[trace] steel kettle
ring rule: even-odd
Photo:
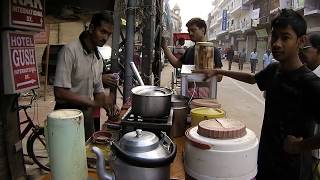
[[[112,152],[110,158],[110,164],[112,168],[113,172],[107,172],[105,169],[105,164],[103,155],[100,149],[96,147],[93,147],[92,150],[98,157],[97,164],[97,171],[98,175],[101,180],[131,180],[136,179],[137,174],[139,178],[144,179],[163,180],[170,179],[170,165],[173,161],[176,155],[176,146],[168,136],[163,132],[161,140],[152,132],[144,131],[138,129],[135,131],[129,132],[122,137],[119,142],[112,142],[111,147]]]

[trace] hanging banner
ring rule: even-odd
[[[222,31],[226,31],[227,29],[227,10],[223,10],[222,14],[223,12],[222,17]]]
[[[39,31],[44,30],[45,25],[44,21],[45,11],[45,1],[43,0],[2,0],[1,4],[2,10],[2,22],[3,27],[15,28],[23,30]]]
[[[22,32],[6,31],[2,33],[4,50],[3,57],[3,67],[5,67],[3,70],[4,82],[4,86],[5,94],[9,94],[18,93],[39,87],[39,81],[38,72],[35,54],[35,47],[34,38],[33,34]]]

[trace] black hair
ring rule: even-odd
[[[204,30],[204,34],[206,34],[207,28],[206,22],[200,18],[193,18],[189,20],[186,24],[187,27],[189,27],[193,25],[195,25],[199,28],[204,28],[205,32]]]
[[[107,13],[97,13],[93,15],[91,20],[90,25],[93,25],[94,28],[100,26],[101,26],[101,22],[104,21],[102,22],[108,23],[113,25],[114,23],[113,16],[111,14]]]
[[[312,33],[308,35],[309,43],[310,41],[311,46],[317,49],[319,55],[320,53],[320,33]]]
[[[271,23],[272,29],[286,28],[290,25],[296,34],[298,38],[306,34],[307,24],[304,18],[300,14],[295,11],[291,9],[281,9],[277,17],[274,19],[273,19]]]

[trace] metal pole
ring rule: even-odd
[[[126,10],[127,14],[126,33],[126,51],[125,70],[124,89],[124,99],[123,97],[124,103],[127,102],[127,101],[131,94],[130,92],[132,88],[133,85],[132,80],[132,75],[133,75],[132,71],[130,67],[130,62],[133,62],[134,39],[135,21],[135,11],[134,9],[136,5],[136,0],[128,0],[127,11]]]
[[[111,72],[114,73],[118,72],[119,70],[118,64],[119,52],[119,44],[121,27],[120,20],[120,13],[119,15],[120,9],[119,11],[120,5],[120,1],[115,1],[114,10],[114,29],[112,37],[112,43],[111,62]],[[114,97],[114,103],[116,103],[117,93],[117,87],[114,87],[110,88],[111,95]]]
[[[155,44],[154,40],[155,34],[155,20],[156,10],[155,5],[156,7],[156,1],[154,0],[144,0],[144,5],[143,3],[144,9],[144,13],[145,17],[144,22],[143,22],[145,26],[143,30],[143,34],[142,63],[142,77],[145,83],[149,85],[152,84],[152,78],[151,80],[152,70],[152,64],[154,60],[154,50]]]

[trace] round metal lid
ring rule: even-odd
[[[138,153],[152,151],[158,148],[159,144],[159,139],[154,133],[146,131],[142,131],[141,129],[136,129],[138,130],[127,133],[121,138],[119,142],[120,148],[127,152],[136,153]]]
[[[170,89],[166,88],[159,87],[155,86],[138,86],[136,87],[131,90],[133,94],[145,96],[165,96],[172,95],[173,92]]]

